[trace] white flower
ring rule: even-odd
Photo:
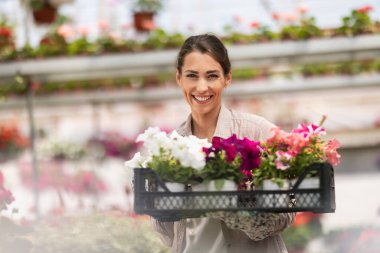
[[[183,136],[179,135],[177,131],[175,130],[174,129],[170,135],[170,139],[175,140],[179,140],[184,138]]]
[[[125,162],[124,164],[128,169],[132,169],[136,168],[145,167],[143,166],[144,162],[145,162],[143,157],[142,157],[140,152],[137,152],[131,160]]]
[[[144,147],[151,153],[156,156],[159,156],[160,154],[161,149],[165,150],[170,149],[171,145],[171,141],[165,132],[161,131],[158,127],[149,127],[144,133],[139,135],[136,140],[138,142],[144,142]]]
[[[193,135],[187,136],[185,137],[178,134],[175,130],[169,135],[162,131],[160,131],[158,127],[151,127],[137,137],[137,142],[144,142],[144,147],[149,155],[147,158],[143,159],[137,156],[136,159],[132,159],[128,165],[140,167],[147,164],[152,158],[154,156],[165,159],[175,159],[184,167],[189,167],[200,170],[206,165],[206,156],[202,149],[205,147],[210,148],[212,144],[208,142],[207,139],[200,139]]]
[[[149,128],[145,130],[143,134],[138,135],[137,139],[135,140],[138,142],[145,142],[150,139],[154,137],[157,134],[161,132],[159,128],[157,127],[149,127]]]
[[[206,139],[200,139],[192,135],[185,137],[180,136],[177,132],[173,131],[170,137],[173,139],[173,144],[171,148],[171,153],[173,157],[179,161],[182,166],[187,167],[191,167],[195,169],[201,169],[205,166],[206,162],[205,161],[206,157],[203,151],[203,147],[210,147],[212,143],[208,143]]]

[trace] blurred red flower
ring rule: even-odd
[[[250,27],[254,29],[256,29],[260,27],[260,23],[257,21],[253,21],[250,23]]]
[[[372,10],[373,10],[373,7],[369,5],[366,5],[362,7],[358,9],[357,8],[357,12],[362,13],[367,13]]]

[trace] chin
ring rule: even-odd
[[[194,112],[198,113],[199,114],[208,114],[217,109],[216,108],[214,105],[208,105],[204,106],[200,105],[194,105],[191,107],[191,111]]]

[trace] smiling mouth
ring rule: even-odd
[[[196,101],[201,102],[205,102],[209,100],[213,97],[213,95],[209,96],[198,96],[192,95],[192,96]]]

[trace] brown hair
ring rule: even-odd
[[[228,75],[231,70],[231,65],[226,47],[224,45],[220,39],[214,35],[210,34],[204,34],[200,35],[192,36],[186,39],[180,50],[178,54],[176,63],[176,67],[179,73],[181,73],[185,58],[188,54],[194,51],[198,51],[202,53],[206,53],[208,54],[221,65],[225,76]]]

